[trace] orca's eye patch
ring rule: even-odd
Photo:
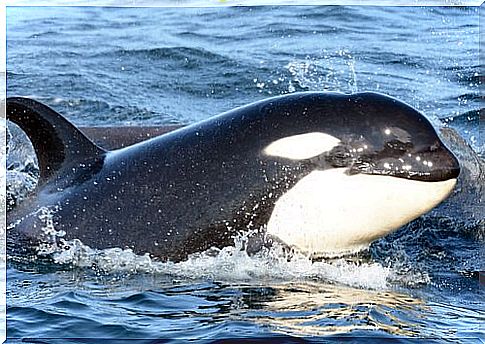
[[[384,174],[395,173],[395,166],[407,165],[408,156],[415,146],[411,143],[402,141],[397,139],[391,139],[379,147],[372,146],[368,143],[364,144],[361,142],[354,142],[341,143],[326,154],[325,159],[326,163],[335,168],[344,167],[349,167],[348,174],[364,173],[371,174]],[[407,169],[398,168],[403,171],[403,174],[409,173]],[[392,164],[393,171],[389,170]]]
[[[375,148],[372,144],[361,137],[357,138],[348,138],[336,146],[331,150],[325,154],[325,162],[329,165],[336,168],[343,167],[350,167],[356,165],[363,165],[367,166],[370,164],[375,153]]]
[[[350,146],[345,144],[339,144],[326,154],[325,161],[333,167],[346,167],[351,165],[353,161],[353,157]]]
[[[390,154],[392,155],[398,154],[400,155],[412,149],[414,146],[412,143],[408,142],[403,142],[399,140],[390,140],[392,141],[388,141],[385,143],[383,151],[386,152],[395,152]]]

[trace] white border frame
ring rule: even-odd
[[[423,1],[415,0],[304,0],[178,0],[32,0],[8,0],[0,6],[0,34],[3,38],[0,42],[0,115],[3,120],[6,116],[6,7],[20,6],[24,7],[46,6],[50,7],[59,6],[114,7],[220,7],[243,6],[260,6],[319,5],[332,5],[383,6],[469,6],[480,7],[479,12],[479,56],[481,76],[485,76],[484,55],[482,46],[485,42],[485,19],[481,17],[485,15],[484,0],[427,0]],[[6,215],[6,164],[0,168],[0,191],[2,199],[0,201],[0,343],[6,342]],[[0,125],[0,136],[3,141],[0,148],[0,156],[2,163],[6,160],[6,134],[4,125]],[[485,272],[480,272],[480,285],[485,287]],[[481,85],[480,90],[483,99],[485,85]],[[480,255],[485,261],[485,246]],[[479,126],[485,126],[484,122],[479,122]],[[478,140],[485,139],[479,136]]]

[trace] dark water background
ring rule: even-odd
[[[438,127],[447,126],[456,130],[454,152],[472,167],[448,203],[372,245],[369,251],[355,257],[313,263],[301,256],[288,262],[273,252],[251,258],[233,247],[222,251],[217,257],[199,255],[179,264],[157,263],[121,250],[94,251],[79,244],[75,250],[57,257],[57,265],[9,260],[7,270],[7,335],[11,338],[160,338],[173,339],[245,337],[262,338],[289,336],[374,343],[377,338],[424,338],[438,341],[475,342],[482,333],[485,315],[478,271],[483,270],[484,216],[482,201],[483,169],[478,156],[484,154],[483,125],[479,52],[479,8],[290,6],[278,7],[178,8],[119,8],[79,7],[7,8],[7,94],[29,96],[48,104],[79,125],[120,125],[187,124],[266,97],[297,91],[323,90],[347,92],[376,91],[395,96],[422,111]]]

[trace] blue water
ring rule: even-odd
[[[171,8],[21,7],[7,9],[7,95],[31,96],[51,106],[80,126],[187,124],[266,97],[298,91],[322,90],[346,92],[379,91],[396,97],[419,109],[439,128],[447,126],[459,134],[444,137],[467,169],[454,195],[444,205],[372,245],[369,250],[353,257],[317,262],[299,256],[288,262],[273,251],[252,258],[235,248],[224,249],[218,256],[197,255],[182,263],[156,263],[123,250],[94,251],[80,244],[53,264],[37,259],[25,261],[7,260],[7,335],[13,343],[16,338],[51,338],[45,342],[79,342],[77,338],[214,339],[239,337],[287,339],[298,337],[372,343],[379,338],[438,341],[475,342],[481,334],[485,317],[479,273],[483,268],[485,213],[482,201],[484,178],[483,152],[483,99],[479,95],[483,78],[479,58],[479,8],[392,7],[291,6],[281,7]]]

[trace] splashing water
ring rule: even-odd
[[[342,92],[354,93],[358,91],[357,84],[357,79],[355,71],[355,61],[353,56],[347,50],[339,50],[334,53],[326,54],[321,58],[307,56],[304,60],[290,62],[286,67],[291,75],[288,88],[288,92],[294,92],[301,89],[308,90],[322,90],[320,91],[338,90]]]
[[[74,267],[91,268],[107,273],[147,273],[168,275],[181,279],[195,280],[204,279],[233,282],[266,281],[278,281],[282,282],[307,280],[312,281],[321,281],[371,289],[385,289],[393,274],[391,270],[376,263],[361,263],[351,262],[341,259],[330,262],[313,262],[305,256],[296,253],[290,260],[284,253],[282,247],[275,246],[252,256],[248,255],[244,249],[245,237],[235,238],[235,245],[221,249],[212,248],[208,251],[191,255],[188,260],[177,263],[171,262],[161,262],[151,259],[149,255],[137,255],[130,249],[113,248],[101,250],[93,249],[83,244],[78,240],[65,241],[61,239],[62,245],[51,247],[54,261],[59,264],[68,264]]]
[[[357,79],[355,68],[355,59],[349,51],[343,49],[332,52],[323,51],[321,55],[317,56],[307,56],[302,59],[298,59],[291,61],[285,65],[283,70],[278,70],[272,73],[270,78],[264,77],[254,78],[253,82],[259,93],[263,93],[269,95],[291,93],[301,91],[335,91],[347,93],[353,93],[358,92]]]
[[[10,122],[2,121],[3,131],[6,135],[6,155],[2,156],[3,166],[7,166],[6,173],[6,182],[5,187],[1,190],[5,190],[6,194],[3,199],[6,200],[6,207],[7,211],[13,208],[24,201],[36,187],[39,174],[38,163],[31,143],[24,132],[17,126]]]
[[[40,256],[46,256],[54,253],[59,250],[59,239],[66,235],[65,231],[60,230],[56,230],[54,225],[53,216],[57,210],[57,208],[52,209],[47,207],[41,207],[41,208],[29,216],[33,215],[38,217],[43,225],[42,230],[44,236],[47,240],[39,244],[37,248],[37,254]]]

